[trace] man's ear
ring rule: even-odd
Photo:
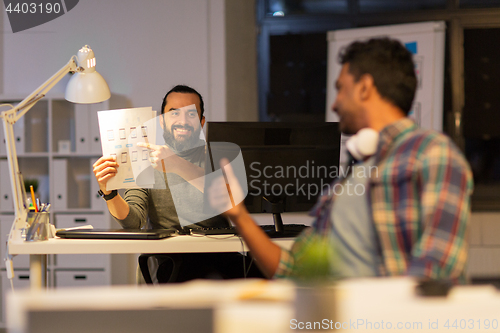
[[[160,113],[159,119],[160,121],[159,122],[162,129],[165,130],[165,126],[166,126],[164,118],[164,113],[162,113],[161,115]]]
[[[375,88],[373,80],[373,77],[369,74],[365,74],[360,77],[360,78],[358,82],[361,84],[360,91],[360,96],[361,100],[365,100],[369,99],[369,98],[373,92],[374,87]]]
[[[205,117],[203,116],[200,122],[201,126],[201,128],[203,128],[205,123]]]

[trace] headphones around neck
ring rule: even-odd
[[[378,144],[379,136],[379,132],[373,129],[369,128],[363,128],[357,132],[357,133],[347,140],[346,145],[347,149],[354,159],[361,161],[368,157],[372,156],[376,152]]]

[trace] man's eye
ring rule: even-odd
[[[193,118],[197,116],[197,113],[193,112],[191,112],[188,114],[190,117],[194,117]]]
[[[173,111],[172,110],[169,114],[172,116],[178,116],[179,112]]]

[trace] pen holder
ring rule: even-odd
[[[47,240],[51,237],[51,233],[52,233],[49,221],[49,212],[28,212],[27,223],[26,236],[25,241],[40,241]]]

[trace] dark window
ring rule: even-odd
[[[473,170],[475,183],[475,198],[491,199],[500,197],[500,95],[498,91],[500,84],[500,50],[498,46],[500,42],[500,29],[464,29],[464,86],[465,102],[462,122],[466,156]]]
[[[270,91],[267,96],[267,113],[271,119],[279,121],[324,121],[325,117],[327,63],[327,47],[326,32],[316,34],[299,34],[276,35],[270,37]]]
[[[499,7],[500,5],[500,0],[460,0],[460,7],[465,8],[471,8],[490,7]]]
[[[402,11],[414,10],[435,9],[442,9],[446,8],[447,0],[359,0],[359,6],[360,12],[379,12]]]
[[[348,9],[347,0],[267,0],[266,13],[269,16],[283,16],[290,15],[313,14],[340,13],[347,13]]]

